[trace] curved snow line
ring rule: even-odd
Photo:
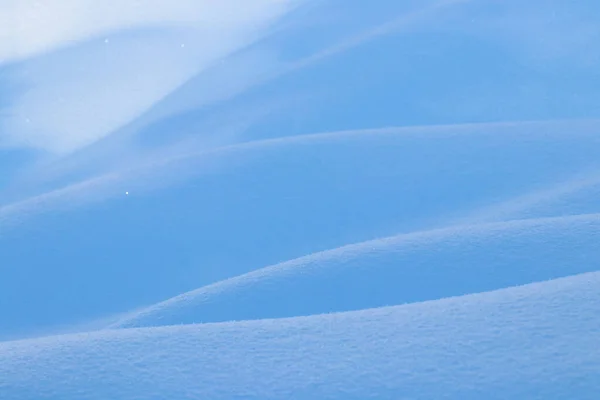
[[[446,225],[468,225],[473,224],[499,221],[501,219],[527,219],[527,215],[522,215],[546,204],[558,201],[595,188],[600,186],[600,169],[592,169],[591,171],[577,174],[567,180],[554,184],[549,187],[542,189],[537,189],[527,193],[475,210],[467,215],[456,220],[447,222]]]
[[[496,128],[503,129],[519,128],[523,127],[541,129],[545,128],[549,130],[536,131],[535,134],[550,135],[557,134],[568,137],[573,135],[574,124],[578,134],[595,135],[600,127],[600,120],[591,119],[587,120],[525,121],[517,122],[478,123],[422,126],[394,127],[326,132],[269,139],[258,140],[204,150],[190,152],[140,165],[126,170],[106,174],[6,205],[0,206],[0,220],[4,220],[11,214],[37,207],[49,201],[73,195],[89,198],[98,193],[86,193],[84,197],[80,192],[96,188],[101,189],[108,184],[124,181],[128,178],[133,178],[137,174],[190,159],[208,156],[216,156],[228,153],[253,149],[304,143],[311,143],[330,140],[340,140],[345,138],[365,136],[408,135],[437,134],[447,136],[480,134],[482,129]],[[100,198],[114,197],[122,193],[106,193]],[[524,136],[532,132],[523,132]],[[559,132],[552,131],[557,128]]]
[[[117,328],[108,328],[83,332],[67,333],[31,338],[24,338],[0,342],[0,355],[6,348],[17,347],[25,348],[34,343],[43,345],[64,341],[82,342],[90,339],[113,338],[132,338],[138,335],[145,335],[155,332],[167,335],[177,332],[201,330],[225,330],[231,328],[251,329],[263,326],[284,326],[298,322],[311,322],[320,323],[324,320],[363,318],[377,315],[384,316],[396,311],[406,313],[422,314],[422,311],[432,308],[449,308],[468,304],[477,305],[488,305],[501,300],[506,300],[517,303],[532,297],[542,297],[549,292],[559,292],[572,293],[573,289],[581,285],[600,285],[600,271],[592,271],[558,278],[550,279],[482,292],[429,300],[420,302],[385,306],[356,310],[325,313],[314,315],[279,318],[268,318],[256,320],[243,320],[152,326],[140,326]]]
[[[364,44],[374,39],[400,30],[404,27],[410,27],[413,23],[447,8],[450,8],[472,0],[440,0],[431,2],[431,4],[421,4],[419,8],[402,14],[382,23],[351,36],[333,45],[308,56],[300,60],[281,67],[252,83],[247,86],[253,87],[281,77],[294,72],[311,66],[318,62]],[[157,118],[153,113],[161,104],[161,102],[176,94],[179,90],[184,89],[187,84],[197,78],[201,72],[181,83],[178,87],[139,116],[130,121],[124,128],[129,128],[129,124],[140,124],[144,125]],[[121,133],[121,128],[100,139],[103,140]],[[90,149],[96,142],[79,149],[78,151]],[[289,7],[297,6],[300,4],[293,4]]]
[[[232,151],[266,147],[277,145],[284,145],[300,143],[310,143],[329,140],[336,140],[358,136],[377,135],[381,136],[388,135],[428,135],[459,136],[481,134],[481,129],[496,128],[504,129],[517,128],[543,128],[562,129],[558,132],[550,131],[536,131],[534,134],[570,136],[582,133],[587,136],[597,136],[600,125],[600,119],[581,119],[577,120],[553,120],[473,123],[408,126],[345,130],[329,132],[322,132],[248,141],[214,148],[187,153],[164,160],[163,163],[168,163],[185,158],[191,158],[208,154],[217,154]],[[533,132],[523,132],[522,136],[531,135]],[[574,128],[584,129],[573,133]]]
[[[261,304],[260,310],[276,309],[281,306],[287,313],[296,308],[322,312],[333,304],[343,308],[379,301],[373,300],[387,291],[399,292],[386,300],[408,302],[424,301],[432,298],[410,298],[411,293],[403,293],[430,275],[449,275],[443,284],[460,283],[460,276],[472,280],[483,274],[489,274],[511,285],[529,283],[527,279],[544,280],[597,269],[597,264],[590,265],[588,260],[574,260],[567,250],[560,256],[581,264],[565,266],[559,263],[556,267],[545,265],[540,273],[533,264],[525,273],[517,261],[507,272],[503,270],[513,257],[519,260],[523,252],[522,248],[540,242],[550,259],[553,249],[545,249],[556,244],[551,239],[571,248],[577,247],[580,254],[594,260],[600,259],[600,251],[593,250],[600,235],[600,213],[565,217],[540,218],[450,227],[399,235],[352,244],[298,258],[263,268],[190,291],[131,314],[109,327],[124,327],[155,324],[154,320],[176,320],[180,323],[189,323],[192,318],[210,322],[214,318],[227,321],[227,313],[234,315],[236,319],[246,319],[242,307],[253,299]],[[363,301],[354,299],[346,304],[338,304],[335,299],[327,298],[322,301],[318,296],[322,278],[342,294],[347,285],[350,289],[346,291],[360,298],[362,285],[367,278],[380,286],[368,291],[371,297]],[[498,254],[498,258],[509,257],[505,264],[490,266],[476,263],[493,262],[478,254],[489,241],[498,246],[497,242],[507,242],[509,247]],[[571,243],[567,234],[569,227],[578,238],[582,232],[588,239]],[[462,265],[455,267],[442,265],[457,254]],[[424,296],[440,297],[438,292],[454,294],[453,288],[447,287]],[[464,288],[486,288],[486,283],[476,283]],[[219,311],[219,299],[223,299],[225,310]],[[314,275],[319,273],[331,273],[333,278]],[[428,291],[421,286],[419,296]],[[422,253],[433,259],[422,260]],[[461,275],[461,269],[471,273]],[[285,281],[291,286],[285,290]],[[209,315],[211,307],[217,309]],[[261,290],[266,292],[261,298]],[[197,311],[204,308],[204,313]],[[372,291],[378,291],[377,296]]]
[[[495,398],[531,398],[532,393],[543,399],[590,398],[600,390],[599,368],[597,304],[600,300],[600,273],[592,273],[532,285],[418,304],[302,318],[115,330],[0,343],[0,397],[14,399],[39,398],[40,394],[59,399],[121,399],[190,398],[231,399],[299,398],[330,399],[398,398],[398,394],[413,399],[438,398],[456,399],[479,398],[485,393]]]

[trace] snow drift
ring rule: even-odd
[[[12,342],[0,343],[0,397],[21,399],[78,399],[135,398],[140,400],[161,398],[262,399],[362,399],[369,398],[388,399],[411,398],[482,399],[529,398],[550,400],[567,398],[594,399],[600,390],[600,353],[596,345],[600,329],[597,313],[600,300],[600,273],[592,273],[487,293],[402,306],[302,318],[117,330]]]

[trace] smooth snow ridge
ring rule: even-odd
[[[338,314],[285,319],[118,330],[0,343],[0,397],[15,399],[78,399],[134,398],[140,400],[161,398],[260,399],[399,399],[495,399],[518,398],[560,400],[567,398],[594,399],[600,390],[600,351],[597,345],[600,329],[597,313],[600,302],[600,273],[596,272],[526,286],[436,301]]]
[[[17,8],[0,4],[0,45],[0,111],[0,400],[311,399],[353,400],[482,399],[597,400],[600,389],[600,181],[599,2],[430,0],[380,1],[235,0],[209,1],[20,0]]]
[[[3,259],[3,278],[0,282],[0,337],[16,326],[29,333],[146,307],[200,287],[303,256],[374,239],[456,225],[529,218],[600,212],[595,189],[600,169],[600,144],[597,121],[554,122],[393,128],[321,134],[261,141],[194,153],[141,169],[111,174],[12,206],[0,208],[0,249]],[[504,283],[492,284],[405,298],[415,300],[498,288]],[[310,309],[328,311],[336,300],[329,300],[323,306]],[[393,299],[403,302],[404,298],[396,296],[370,304],[386,304]],[[156,192],[147,188],[159,182]],[[537,255],[532,254],[529,262],[534,263]],[[516,284],[532,281],[516,279]],[[352,300],[356,306],[364,300]]]
[[[153,326],[252,319],[287,317],[353,310],[422,301],[486,291],[597,270],[600,263],[600,214],[516,221],[470,226],[465,226],[401,235],[365,242],[311,255],[252,272],[189,292],[136,313],[111,326],[120,327]]]

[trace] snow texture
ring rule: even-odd
[[[600,329],[597,313],[600,296],[600,273],[591,273],[542,283],[449,299],[346,313],[285,319],[118,330],[0,343],[0,394],[3,398],[72,399],[132,398],[225,399],[236,398],[259,399],[281,398],[365,399],[424,399],[437,398],[460,399],[495,399],[518,398],[545,399],[595,399],[600,387],[598,337]]]
[[[72,0],[0,2],[0,400],[293,399],[486,399],[595,400],[600,392],[600,98],[600,8],[597,1],[437,0],[415,1],[297,0],[156,1]]]

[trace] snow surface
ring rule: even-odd
[[[429,300],[480,292],[597,270],[600,260],[600,214],[582,216],[529,220],[419,232],[366,242],[312,255],[255,271],[198,289],[141,311],[116,324],[121,327],[170,325],[190,323],[287,317],[353,310]],[[536,265],[531,263],[531,253],[536,253]]]
[[[103,177],[0,210],[6,221],[0,248],[7,266],[0,284],[0,310],[3,316],[0,332],[14,326],[33,331],[146,306],[196,288],[286,260],[362,241],[459,224],[530,217],[553,216],[553,203],[578,194],[582,199],[564,214],[600,212],[598,203],[589,188],[596,187],[595,173],[600,170],[600,139],[596,133],[600,123],[588,122],[408,128],[293,137],[236,145],[194,154],[163,164]],[[168,181],[174,175],[179,183],[154,191],[140,186],[140,182]],[[36,220],[10,228],[8,220]],[[117,188],[127,187],[133,193],[125,199]],[[43,263],[53,267],[39,270],[39,253],[44,255]],[[110,197],[96,204],[95,192],[99,198],[108,192]],[[575,127],[573,131],[560,126]]]
[[[532,285],[442,300],[346,313],[284,319],[117,330],[0,343],[0,395],[4,398],[77,399],[131,398],[140,399],[172,398],[185,399],[274,398],[385,399],[409,398],[488,399],[524,398],[537,399],[595,399],[600,388],[598,363],[600,354],[597,344],[600,326],[597,315],[600,298],[600,273],[596,272]]]
[[[171,1],[169,8],[156,1],[126,2],[119,13],[111,0],[20,2],[18,7],[0,4],[0,46],[0,400],[46,399],[597,399],[600,388],[600,97],[600,9],[596,1],[391,1],[333,0]]]

